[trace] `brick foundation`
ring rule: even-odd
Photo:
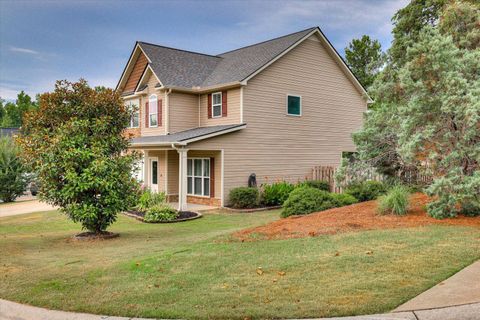
[[[220,207],[221,205],[221,199],[191,196],[187,196],[187,203],[198,204],[212,206]],[[170,202],[178,202],[178,195],[169,195],[168,194],[167,199]]]

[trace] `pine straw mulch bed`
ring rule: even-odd
[[[302,216],[293,216],[275,221],[263,226],[243,230],[235,233],[234,237],[243,241],[250,241],[270,239],[280,239],[297,238],[346,232],[366,230],[398,228],[424,226],[436,224],[439,225],[456,225],[480,227],[480,217],[470,217],[460,216],[453,218],[440,220],[429,217],[426,213],[426,205],[431,199],[427,196],[420,193],[416,193],[410,197],[410,209],[406,216],[397,216],[392,214],[386,215],[379,215],[377,212],[377,201],[370,201]]]

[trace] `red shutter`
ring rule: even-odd
[[[145,127],[148,128],[149,126],[149,104],[148,100],[145,104]]]
[[[226,117],[227,115],[227,91],[223,91],[222,94],[222,117]]]
[[[210,198],[214,198],[215,196],[215,174],[214,167],[215,169],[214,163],[214,159],[212,156],[210,159]]]
[[[158,126],[162,126],[162,111],[163,113],[162,106],[162,101],[161,99],[157,101],[157,118]]]
[[[208,94],[208,102],[207,106],[208,112],[208,117],[209,119],[212,118],[212,95],[210,94]]]

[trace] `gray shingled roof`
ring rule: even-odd
[[[173,143],[189,142],[189,140],[216,133],[219,135],[223,132],[228,130],[238,128],[239,130],[246,125],[244,124],[234,124],[230,125],[223,125],[204,127],[200,127],[179,132],[167,135],[150,136],[146,136],[134,138],[130,141],[132,145],[159,144],[163,144],[167,145]]]
[[[152,62],[150,65],[164,86],[173,86],[186,88],[211,86],[244,80],[246,78],[293,45],[317,27],[314,27],[298,32],[253,45],[238,49],[214,56],[165,47],[142,42],[138,43],[148,57]]]

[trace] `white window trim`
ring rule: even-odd
[[[207,157],[188,157],[187,160],[187,195],[197,197],[210,198],[211,196],[211,189],[210,187],[209,194],[210,195],[204,195],[204,179],[207,178],[209,179],[209,183],[211,183],[211,159]],[[196,160],[202,160],[202,176],[196,176],[194,173],[194,160],[198,159]],[[200,178],[202,179],[201,188],[201,195],[195,194],[194,185],[195,187],[195,178]],[[208,160],[209,166],[210,166],[209,171],[209,176],[203,176],[204,168],[203,169],[204,164],[204,160]],[[188,178],[191,177],[192,179],[192,193],[188,193]],[[188,176],[188,160],[192,160],[192,174]]]
[[[158,106],[158,96],[155,94],[153,94],[149,96],[149,118],[148,116],[149,127],[153,127],[154,128],[159,126],[158,121],[158,111],[159,113]],[[152,103],[151,102],[154,97],[157,109],[157,113],[153,113],[151,112],[152,108],[151,107]],[[157,120],[157,124],[156,125],[152,125],[151,122],[151,116],[154,115],[155,115]]]
[[[302,97],[303,96],[292,94],[287,94],[286,97],[286,115],[288,116],[297,117],[301,117],[303,114]],[[300,98],[300,114],[290,114],[288,111],[288,98],[289,96],[294,97],[296,97]]]
[[[223,97],[222,92],[214,92],[216,93],[212,93],[212,103],[211,108],[212,118],[221,118],[223,114]],[[214,106],[220,106],[220,114],[216,116],[215,117],[214,110]],[[220,103],[218,104],[214,104],[214,95],[220,95]]]
[[[132,105],[136,105],[137,107],[136,112],[138,115],[138,126],[133,126],[133,113],[132,116],[131,115],[130,120],[128,128],[139,128],[140,126],[140,103],[139,99],[135,99],[131,100],[127,100],[126,103],[128,108],[132,108],[131,107]],[[132,109],[128,109],[130,110]]]

